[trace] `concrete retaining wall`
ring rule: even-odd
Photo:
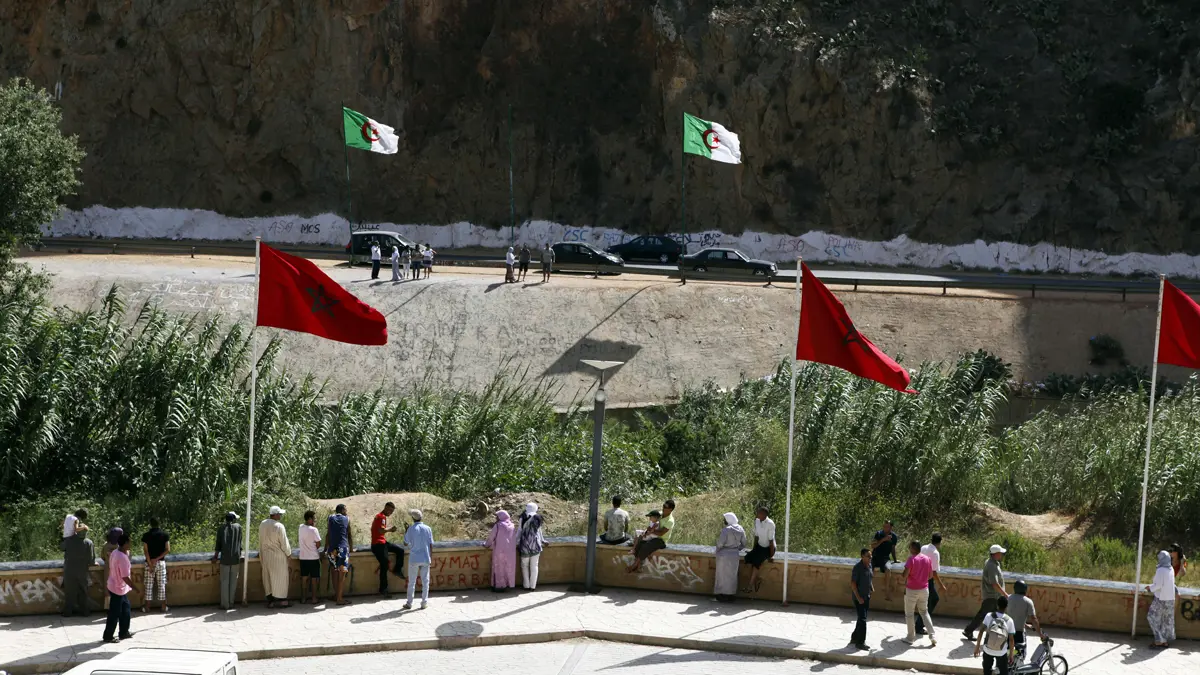
[[[1119,632],[1129,630],[1132,603],[1131,584],[1055,577],[1026,576],[1042,624],[1077,629]],[[600,546],[597,559],[597,581],[603,586],[633,588],[706,595],[712,591],[715,561],[710,548],[683,545],[661,552],[636,575],[624,571],[632,559],[628,548]],[[0,564],[0,616],[58,613],[62,603],[61,562],[55,561]],[[848,606],[851,559],[793,554],[789,557],[788,594],[790,602]],[[476,542],[448,542],[436,544],[430,587],[434,592],[485,588],[490,585],[490,551]],[[201,553],[168,556],[169,605],[213,605],[217,604],[219,567]],[[980,570],[945,568],[942,575],[948,586],[936,611],[947,631],[961,631],[964,622],[945,617],[971,617],[980,602]],[[582,583],[586,548],[581,538],[552,539],[540,562],[539,584]],[[1176,608],[1176,630],[1180,638],[1200,639],[1200,592],[1184,588]],[[349,591],[353,595],[373,594],[378,588],[378,563],[366,548],[355,551]],[[902,612],[903,589],[899,573],[877,575],[871,609]],[[763,585],[754,597],[766,600],[782,598],[783,563],[781,555],[764,566]],[[251,556],[249,592],[252,601],[264,599],[256,554]],[[103,597],[102,568],[94,568],[91,597],[99,604]],[[291,597],[299,597],[298,560],[291,560]],[[1147,602],[1140,602],[1139,632],[1148,633],[1145,621]],[[144,573],[136,557],[133,578],[140,584]],[[327,572],[321,581],[323,594],[328,594],[330,582]],[[392,578],[392,591],[403,590],[401,579]],[[749,570],[743,567],[739,586],[748,582]],[[136,593],[130,597],[136,607],[143,599]]]

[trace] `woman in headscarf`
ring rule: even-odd
[[[1154,636],[1154,642],[1149,646],[1153,649],[1162,649],[1167,647],[1169,642],[1175,638],[1174,620],[1177,592],[1170,554],[1166,551],[1159,551],[1157,558],[1157,567],[1152,584],[1146,587],[1147,592],[1152,593],[1153,597],[1146,617]]]
[[[545,546],[545,542],[542,531],[543,525],[543,518],[537,514],[538,508],[537,503],[528,503],[525,507],[525,511],[521,516],[518,535],[517,552],[520,558],[523,584],[524,588],[532,590],[536,589],[540,556]]]
[[[510,246],[506,254],[506,268],[505,283],[510,283],[516,281],[514,274],[514,266],[516,262],[516,258],[514,254],[514,249]]]
[[[400,253],[397,245],[393,245],[391,255],[390,257],[392,266],[392,281],[397,282],[401,280],[400,275]]]
[[[492,550],[491,575],[493,592],[503,592],[508,589],[515,586],[517,540],[516,529],[507,511],[501,510],[496,513],[496,522],[490,532],[486,541],[486,546]]]
[[[715,553],[716,561],[714,588],[715,599],[724,602],[732,601],[736,594],[741,550],[746,547],[746,537],[744,529],[739,525],[737,516],[732,512],[724,514],[724,525],[717,540]]]

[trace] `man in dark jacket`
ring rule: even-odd
[[[62,540],[60,546],[64,554],[63,577],[64,604],[62,615],[67,616],[81,615],[88,616],[90,612],[90,603],[87,593],[91,566],[95,563],[94,544],[87,536],[87,532],[84,530]]]

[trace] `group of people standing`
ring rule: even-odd
[[[547,544],[544,534],[544,519],[538,514],[539,506],[533,502],[526,504],[518,522],[514,523],[507,510],[498,510],[495,514],[496,519],[485,542],[485,546],[491,550],[491,585],[493,592],[502,593],[516,586],[516,570],[520,568],[523,588],[534,591],[537,586],[540,557]]]
[[[415,280],[423,278],[428,279],[431,273],[436,252],[427,244],[418,244],[415,251],[406,246],[402,252],[397,244],[391,247],[390,258],[392,269],[392,281],[396,282],[410,279]],[[371,257],[372,265],[371,280],[378,280],[383,254],[380,244],[374,240],[371,245]]]
[[[532,256],[532,252],[527,244],[523,244],[518,254],[514,251],[514,247],[510,246],[507,251],[505,260],[506,266],[505,283],[514,283],[525,280]],[[555,252],[547,242],[540,254],[541,260],[542,282],[549,282],[555,260]]]

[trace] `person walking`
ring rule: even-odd
[[[409,279],[411,275],[412,261],[412,254],[410,248],[406,246],[401,255],[402,280],[406,280]]]
[[[315,526],[315,511],[309,510],[304,513],[304,521],[298,528],[298,553],[300,573],[301,591],[300,603],[305,604],[307,596],[311,595],[311,604],[318,605],[318,593],[321,573],[320,550],[321,537],[319,531]]]
[[[741,552],[746,546],[746,533],[738,523],[738,518],[733,512],[723,514],[723,526],[719,534],[715,547],[714,601],[729,602],[735,599],[738,587],[738,572]]]
[[[289,569],[288,564],[291,554],[291,548],[284,525],[280,522],[285,510],[277,506],[270,506],[269,517],[260,523],[259,534],[259,549],[262,578],[268,608],[285,608],[290,606],[288,599]]]
[[[526,277],[531,259],[531,253],[527,244],[523,244],[519,256],[519,280],[524,281]]]
[[[426,244],[422,256],[422,261],[424,272],[424,278],[427,279],[430,277],[434,262],[435,252],[430,245]]]
[[[530,590],[536,590],[538,576],[540,556],[545,546],[545,540],[543,534],[543,518],[537,513],[538,505],[533,502],[526,504],[524,512],[521,516],[518,536],[517,551],[520,559],[523,587]]]
[[[742,591],[748,593],[757,592],[761,586],[760,571],[763,563],[772,559],[776,552],[775,533],[776,529],[774,521],[769,518],[769,509],[764,505],[760,505],[756,510],[756,517],[753,524],[753,528],[755,537],[752,550],[745,557],[745,563],[752,568],[749,585]]]
[[[1153,633],[1154,641],[1150,646],[1151,649],[1165,649],[1176,636],[1174,624],[1175,606],[1179,596],[1169,552],[1164,550],[1158,553],[1155,575],[1151,584],[1145,587],[1147,593],[1154,595],[1147,613],[1147,621]]]
[[[1174,542],[1168,549],[1174,574],[1176,580],[1185,575],[1187,571],[1187,559],[1180,544]],[[83,513],[86,515],[86,511]]]
[[[107,643],[117,643],[122,640],[132,638],[134,634],[130,632],[131,614],[131,607],[128,597],[129,591],[138,589],[131,577],[131,564],[129,555],[130,545],[130,537],[122,532],[118,539],[117,548],[109,554],[107,585],[109,604],[102,640]]]
[[[228,512],[225,517],[225,522],[217,531],[212,562],[219,562],[220,566],[219,578],[220,588],[220,609],[231,610],[235,602],[237,585],[240,570],[239,566],[243,561],[242,542],[242,531],[238,522],[239,516],[233,512]]]
[[[352,541],[351,528],[344,503],[335,506],[335,512],[327,518],[326,547],[325,552],[330,565],[332,581],[334,586],[335,604],[340,606],[352,603],[344,598],[344,581],[346,574],[349,570],[350,552],[350,545]]]
[[[886,574],[889,560],[894,563],[898,562],[895,551],[898,544],[898,534],[893,531],[893,521],[887,520],[883,525],[882,529],[876,532],[870,545],[872,552],[872,562],[873,568],[882,574]],[[890,601],[890,588],[885,581],[885,600]]]
[[[993,665],[1000,675],[1008,675],[1010,668],[1010,656],[1015,652],[1014,623],[1005,612],[1008,606],[1008,597],[1002,596],[996,600],[995,609],[990,611],[981,622],[973,655],[978,659],[982,647],[983,655],[983,675],[992,675]]]
[[[143,551],[145,563],[144,580],[146,593],[143,598],[143,614],[148,612],[151,601],[159,600],[164,615],[168,610],[166,595],[167,572],[165,557],[170,551],[169,534],[159,527],[159,521],[155,518],[149,518],[150,529],[142,536]]]
[[[998,544],[993,544],[989,550],[989,558],[984,565],[981,583],[981,604],[979,609],[962,633],[967,640],[975,640],[973,633],[982,623],[988,613],[994,611],[1000,598],[1007,598],[1002,569],[1000,564],[1006,552],[1004,548]]]
[[[629,513],[621,508],[623,502],[621,496],[613,496],[611,502],[613,507],[604,513],[604,519],[606,529],[599,539],[599,544],[620,545],[629,542],[628,530],[630,519]]]
[[[407,599],[404,609],[411,609],[415,593],[415,587],[419,576],[422,587],[421,609],[425,609],[428,604],[430,569],[432,558],[432,546],[434,536],[431,529],[423,521],[423,513],[417,509],[413,509],[408,512],[414,523],[406,531],[404,535],[404,542],[409,551],[409,560],[407,594]]]
[[[390,258],[392,266],[392,281],[397,282],[401,280],[400,275],[400,254],[398,246],[393,245]]]
[[[909,558],[905,561],[902,581],[905,585],[904,608],[908,635],[904,641],[912,646],[916,640],[914,614],[921,614],[932,647],[936,647],[934,628],[929,614],[928,605],[929,592],[928,587],[929,581],[932,576],[932,561],[921,552],[921,543],[913,540],[909,545]]]
[[[541,254],[542,272],[542,283],[549,282],[555,258],[555,252],[547,242]]]
[[[496,521],[488,535],[485,546],[492,550],[491,563],[491,584],[493,592],[504,592],[515,586],[517,559],[517,533],[509,513],[504,510],[496,511]]]
[[[90,601],[87,593],[90,576],[90,567],[95,561],[94,543],[87,536],[87,528],[76,531],[72,536],[61,539],[60,547],[63,552],[63,580],[62,585],[64,597],[63,616],[67,618],[76,614],[87,617],[90,613]]]
[[[942,535],[938,532],[933,532],[930,544],[923,545],[920,552],[931,560],[932,568],[932,576],[928,583],[929,596],[928,611],[931,617],[940,599],[939,588],[943,591],[948,589],[940,577],[940,545],[942,541]],[[927,634],[922,617],[919,614],[916,618],[916,634],[921,635]]]
[[[852,600],[857,616],[856,624],[851,636],[850,642],[857,650],[868,650],[865,642],[870,598],[873,592],[873,570],[870,549],[863,547],[860,552],[860,560],[853,566],[850,581]]]
[[[381,248],[379,243],[377,240],[373,240],[371,246],[370,253],[372,264],[371,280],[379,279],[378,278],[381,265]]]
[[[516,260],[513,247],[510,246],[507,251],[505,259],[506,263],[505,283],[514,283],[516,279],[514,271]]]
[[[391,502],[387,502],[381,511],[375,515],[371,527],[371,550],[378,563],[379,569],[379,593],[385,597],[390,597],[388,577],[389,571],[396,576],[403,576],[404,549],[397,544],[387,541],[386,534],[397,532],[397,527],[389,524],[389,518],[395,510],[395,505]],[[389,565],[389,556],[392,552],[396,554],[396,560],[394,565]]]
[[[1025,629],[1026,625],[1031,625],[1041,635],[1040,623],[1036,614],[1036,608],[1033,600],[1027,596],[1028,586],[1022,579],[1014,582],[1014,591],[1008,598],[1006,613],[1013,621],[1015,630],[1014,635],[1014,643],[1019,652],[1026,645]]]

